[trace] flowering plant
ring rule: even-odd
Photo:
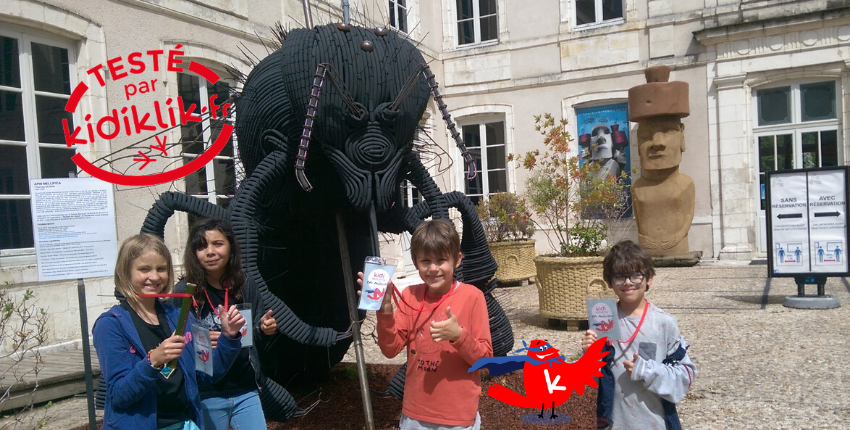
[[[604,249],[603,243],[609,234],[607,220],[620,218],[626,211],[629,203],[625,171],[618,178],[597,175],[601,165],[590,162],[582,162],[582,156],[574,154],[570,149],[571,137],[566,128],[567,119],[556,120],[550,113],[535,116],[535,128],[544,138],[544,152],[538,150],[527,152],[522,156],[511,154],[507,158],[532,173],[526,181],[525,197],[541,222],[547,224],[543,230],[552,246],[560,256],[593,256],[601,254]]]
[[[482,222],[488,242],[496,242],[516,240],[527,240],[534,234],[534,226],[530,213],[526,208],[526,203],[524,199],[514,193],[501,192],[490,196],[488,200],[480,199],[476,207],[479,217]]]

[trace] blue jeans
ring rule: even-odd
[[[204,418],[205,428],[211,430],[228,430],[229,426],[234,430],[263,430],[267,429],[266,423],[257,391],[253,391],[248,393],[233,397],[213,397],[202,400],[202,406]]]

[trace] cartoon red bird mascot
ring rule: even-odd
[[[607,338],[601,338],[592,344],[581,358],[573,363],[567,363],[564,356],[544,340],[532,340],[529,346],[523,341],[524,348],[514,352],[528,351],[525,356],[490,357],[477,360],[469,372],[486,367],[492,376],[497,376],[517,370],[523,369],[524,396],[496,383],[491,383],[487,395],[510,405],[526,408],[535,408],[541,405],[541,412],[538,416],[542,419],[545,406],[551,403],[552,411],[550,419],[558,418],[553,409],[566,402],[574,391],[579,395],[583,395],[586,385],[597,387],[594,376],[603,376],[599,370],[605,364],[602,360],[609,352],[601,352]]]

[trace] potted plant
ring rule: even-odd
[[[535,241],[531,238],[534,232],[534,225],[524,199],[514,193],[500,192],[479,201],[476,207],[487,237],[489,248],[499,267],[495,276],[504,282],[527,281],[536,274],[535,264],[533,260],[536,255],[535,246]]]
[[[602,254],[607,246],[608,220],[617,219],[626,211],[628,203],[628,187],[624,171],[619,178],[596,174],[601,166],[583,159],[584,154],[571,151],[572,138],[566,128],[567,119],[557,120],[549,113],[535,117],[535,129],[543,135],[544,151],[536,150],[517,156],[512,154],[507,158],[532,173],[526,181],[525,196],[552,248],[557,251],[551,255],[535,258],[541,314],[553,321],[564,320],[575,323],[586,319],[585,295],[587,287],[593,279],[602,276]]]

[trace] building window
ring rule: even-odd
[[[465,192],[475,206],[480,199],[488,197],[498,192],[508,192],[508,182],[506,164],[505,126],[503,121],[496,121],[462,126],[462,134],[464,142],[475,160],[476,166],[476,176],[471,179],[465,177]]]
[[[77,168],[70,158],[76,153],[76,147],[68,148],[65,142],[62,121],[67,120],[69,130],[73,130],[75,121],[72,114],[64,110],[76,80],[73,47],[69,44],[21,33],[0,30],[0,255],[15,255],[21,251],[31,253],[34,246],[30,202],[29,179],[76,176]]]
[[[843,164],[843,157],[841,153],[836,99],[837,87],[835,80],[826,82],[802,83],[757,90],[755,96],[757,115],[754,132],[759,160],[760,209],[765,210],[765,172],[777,170],[837,166]]]
[[[390,26],[402,32],[407,32],[407,16],[408,12],[407,5],[407,0],[389,0],[389,16]]]
[[[181,127],[181,142],[184,164],[189,163],[209,148],[218,136],[225,121],[231,124],[235,115],[232,104],[228,110],[228,118],[222,118],[223,106],[230,96],[231,83],[221,78],[215,85],[210,83],[202,77],[187,73],[178,73],[178,94],[183,100],[184,106],[197,105],[196,112],[202,112],[202,123],[189,123]],[[234,155],[235,140],[232,135],[222,150],[208,165],[185,177],[185,185],[187,193],[207,200],[211,203],[227,206],[235,193],[237,180],[237,161]],[[215,104],[219,106],[215,111],[216,120],[210,114],[210,98],[215,95]]]
[[[576,14],[576,26],[599,24],[607,21],[621,19],[623,18],[623,13],[622,0],[575,0]]]
[[[498,29],[496,0],[456,0],[457,13],[458,45],[462,45],[475,44],[491,40],[498,40]]]
[[[400,187],[400,195],[401,199],[402,207],[407,208],[411,208],[420,202],[424,201],[424,197],[418,190],[411,182],[407,180],[402,180]]]

